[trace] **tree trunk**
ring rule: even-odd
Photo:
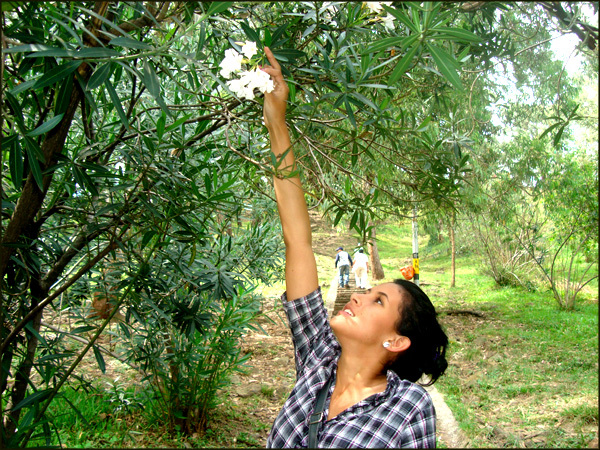
[[[34,317],[31,324],[33,329],[37,334],[31,333],[26,333],[27,338],[26,353],[25,357],[15,372],[15,380],[11,394],[11,402],[13,407],[19,404],[26,396],[28,387],[30,383],[31,371],[33,367],[38,341],[37,336],[40,330],[43,312],[42,308]],[[10,439],[15,434],[23,408],[10,412],[5,423],[5,429],[6,437]],[[38,299],[46,297],[47,292],[42,291],[39,286],[39,280],[32,280],[32,285],[30,290],[32,294],[32,308],[38,303]]]
[[[376,230],[374,226],[371,230],[371,238],[368,243],[370,264],[372,271],[372,280],[380,280],[384,278],[384,271],[380,261],[376,240]],[[369,223],[369,227],[374,224]]]
[[[451,282],[450,287],[455,287],[455,270],[456,254],[455,231],[454,233],[455,225],[455,214],[453,210],[451,217],[449,229],[450,233],[451,251]]]

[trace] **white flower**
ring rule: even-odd
[[[233,79],[226,82],[230,90],[237,95],[242,89],[243,87],[241,81],[241,79]]]
[[[243,55],[250,59],[251,58],[256,54],[257,54],[257,47],[255,42],[251,41],[246,41],[244,45],[242,47],[242,51]]]
[[[368,2],[364,2],[368,9],[370,9],[372,13],[379,14],[382,10],[382,4],[384,4],[388,6],[389,6],[393,3],[391,1],[381,2],[374,2],[366,1]]]
[[[254,91],[256,89],[263,93],[267,92],[268,93],[274,89],[274,85],[272,80],[268,74],[256,67],[254,70],[240,72],[240,79],[229,80],[227,84],[230,90],[239,97],[249,99],[251,100],[255,98]]]
[[[393,31],[395,28],[394,17],[388,14],[381,19],[384,25],[388,30]]]
[[[243,58],[243,55],[239,54],[235,49],[229,49],[225,51],[225,58],[220,64],[221,69],[220,74],[225,78],[230,78],[232,73],[240,71]]]

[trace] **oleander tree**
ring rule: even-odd
[[[270,84],[255,69],[265,62],[262,47],[268,45],[282,64],[290,89],[288,122],[311,207],[325,208],[337,224],[343,218],[367,240],[371,221],[386,215],[405,216],[414,201],[435,205],[458,200],[458,187],[470,164],[464,133],[453,125],[458,119],[454,103],[470,102],[477,75],[464,68],[486,69],[494,57],[511,55],[510,33],[496,31],[495,11],[518,7],[499,3],[305,2],[6,2],[2,3],[1,162],[2,213],[0,217],[1,349],[2,440],[12,446],[49,442],[53,431],[48,405],[59,400],[64,383],[87,382],[75,370],[90,349],[103,370],[105,363],[98,337],[119,313],[120,357],[146,375],[144,381],[165,413],[163,418],[172,429],[190,433],[203,430],[216,392],[246,361],[238,342],[259,311],[255,286],[281,278],[282,248],[269,179],[275,174],[262,122],[261,97]],[[46,333],[51,318],[66,311],[78,320],[77,327]],[[109,306],[99,324],[89,322],[90,302],[101,295]],[[69,338],[86,336],[84,347],[72,349]]]

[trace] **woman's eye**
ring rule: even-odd
[[[383,305],[382,299],[381,298],[377,298],[376,301],[376,303],[382,304]]]

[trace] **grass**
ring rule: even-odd
[[[549,290],[530,292],[520,288],[496,286],[492,280],[481,275],[480,264],[475,257],[462,255],[458,259],[456,269],[456,287],[450,288],[450,256],[443,246],[428,246],[424,239],[420,253],[420,284],[432,299],[450,338],[449,369],[436,385],[446,399],[468,440],[468,447],[491,448],[506,446],[585,448],[593,438],[597,438],[598,416],[598,304],[592,290],[587,290],[578,301],[575,311],[569,312],[559,310]],[[378,245],[383,261],[391,254],[411,256],[412,251],[410,222],[402,225],[380,227]],[[483,314],[482,318],[466,315],[450,315],[453,310],[469,310]],[[398,238],[393,241],[388,238],[390,232]]]

